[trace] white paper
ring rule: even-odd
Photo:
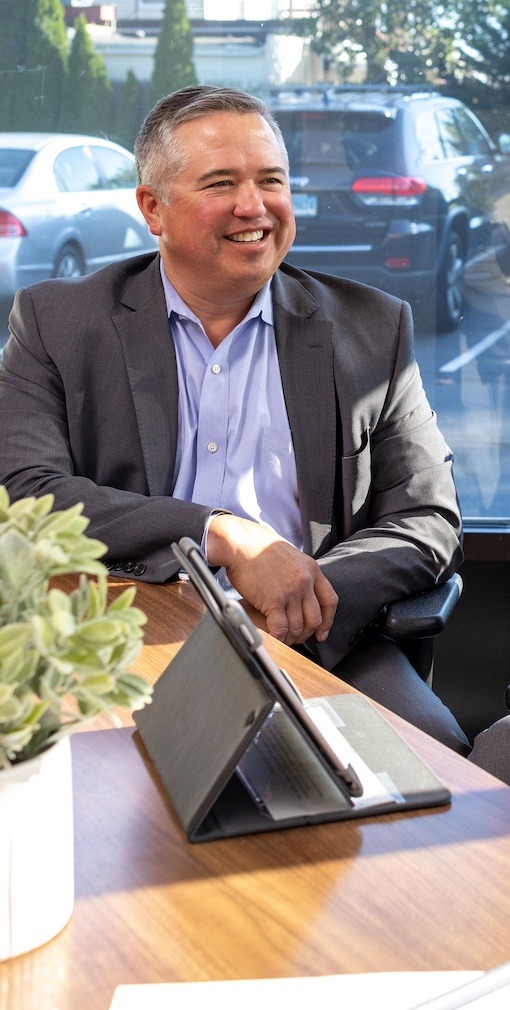
[[[452,971],[448,972],[386,972],[295,978],[133,985],[121,985],[116,988],[110,1010],[241,1010],[279,1010],[283,1007],[319,1006],[352,1010],[411,1010],[424,1001],[474,980],[484,973],[479,971]],[[508,1010],[509,1004],[508,989],[506,997],[498,990],[504,1002],[487,1004],[487,1010]],[[480,1010],[486,1010],[486,1005],[480,1002],[469,1006]]]
[[[389,802],[398,802],[395,798],[395,793],[390,791],[387,786],[387,782],[383,777],[379,777],[370,769],[357,752],[344,737],[338,724],[338,716],[335,724],[332,717],[336,714],[331,706],[318,702],[313,704],[307,703],[307,711],[315,724],[326,740],[345,766],[352,765],[363,787],[363,794],[359,797],[352,797],[353,805],[358,808],[365,808]],[[399,802],[404,802],[401,796]]]

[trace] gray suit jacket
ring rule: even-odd
[[[345,655],[358,631],[368,626],[383,603],[446,579],[460,561],[460,520],[451,471],[451,455],[424,394],[412,347],[412,323],[408,305],[373,289],[341,279],[305,273],[285,265],[275,275],[273,287],[275,329],[284,393],[294,442],[305,550],[317,559],[340,597],[334,632],[318,651],[328,668]],[[211,508],[171,498],[179,414],[177,374],[157,256],[148,254],[70,282],[46,281],[18,293],[11,316],[11,330],[0,373],[0,477],[13,499],[52,492],[58,509],[82,500],[91,523],[87,532],[108,544],[108,557],[128,563],[126,573],[158,583],[174,576],[177,568],[170,543],[186,534],[199,542]]]

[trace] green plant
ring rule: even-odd
[[[89,522],[82,514],[82,503],[63,511],[52,511],[53,496],[31,497],[10,504],[6,489],[0,485],[0,769],[37,755],[65,734],[104,711],[114,717],[114,706],[141,708],[150,698],[152,688],[141,678],[126,671],[141,649],[145,614],[132,605],[136,587],[129,587],[107,606],[107,570],[98,558],[106,552],[106,545],[83,534]],[[79,573],[79,585],[68,594],[50,584],[51,577],[67,573]]]

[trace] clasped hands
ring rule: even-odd
[[[269,526],[229,514],[220,514],[211,519],[207,540],[207,553],[209,565],[224,567],[232,585],[244,599],[265,617],[268,633],[288,645],[303,643],[313,634],[318,642],[324,642],[333,623],[338,601],[337,595],[315,560],[297,549],[288,541],[281,537]]]

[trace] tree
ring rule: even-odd
[[[112,89],[102,57],[94,51],[93,44],[87,29],[87,21],[83,14],[75,19],[75,32],[71,46],[65,100],[63,104],[62,128],[68,132],[72,132],[99,135],[108,135],[111,126],[112,110]]]
[[[149,106],[151,107],[163,96],[183,87],[198,82],[193,61],[193,38],[189,21],[186,12],[184,0],[166,0],[164,12],[155,52],[153,72],[149,94]]]
[[[133,150],[134,143],[142,122],[144,105],[142,87],[140,82],[132,70],[129,69],[121,91],[120,100],[115,122],[115,140],[130,150]]]
[[[510,83],[510,0],[469,0],[459,6],[458,30],[462,39],[462,55],[467,74],[499,93],[498,100],[500,95],[508,101],[508,90]]]
[[[61,108],[67,63],[67,45],[63,6],[60,0],[26,0],[22,3],[17,0],[0,0],[0,11],[2,30],[0,37],[0,130],[58,130],[60,126]]]
[[[367,83],[387,82],[428,83],[445,76],[454,60],[454,33],[450,24],[437,16],[438,8],[434,0],[411,0],[406,4],[392,0],[317,0],[311,9],[312,23],[303,29],[311,38],[311,49],[334,61],[338,81],[350,80],[362,57],[365,61]]]

